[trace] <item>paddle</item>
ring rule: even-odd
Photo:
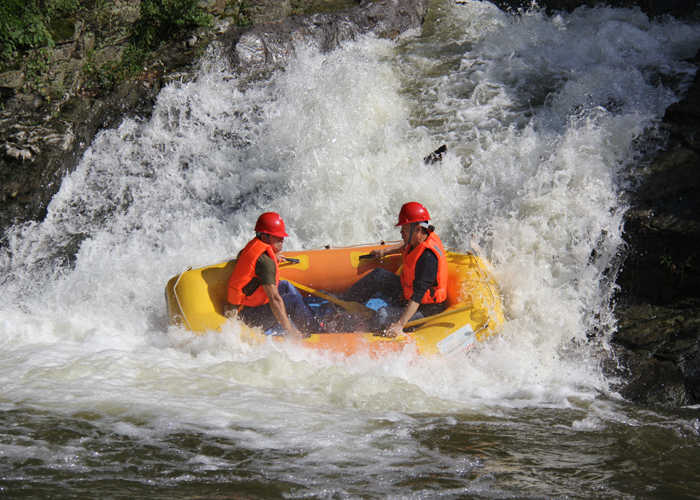
[[[438,148],[425,157],[423,160],[425,164],[433,164],[442,161],[444,155],[447,151],[447,145],[443,144]]]
[[[473,306],[464,306],[459,308],[453,309],[449,309],[435,315],[427,316],[407,322],[404,326],[404,328],[416,326],[431,320],[440,318],[449,315],[453,313],[460,312],[471,308]]]
[[[288,279],[286,280],[297,288],[315,296],[322,298],[339,306],[351,313],[356,314],[366,319],[371,318],[375,313],[372,309],[358,302],[342,300],[334,296],[315,289],[294,281]]]

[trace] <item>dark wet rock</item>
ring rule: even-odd
[[[634,205],[627,215],[625,225],[626,238],[629,246],[629,255],[618,280],[627,302],[647,301],[653,304],[666,304],[687,296],[696,296],[700,287],[700,200],[697,193],[700,188],[700,153],[681,145],[659,154],[638,191],[634,195]]]
[[[394,38],[406,30],[419,27],[422,23],[427,8],[428,0],[382,0],[364,3],[356,7],[333,13],[318,13],[307,16],[294,16],[286,18],[279,22],[260,25],[245,31],[234,27],[228,34],[233,50],[231,54],[232,61],[238,66],[253,72],[257,70],[264,72],[283,67],[295,51],[295,44],[301,40],[314,45],[323,51],[332,50],[345,41],[351,40],[360,34],[372,32],[381,37]]]
[[[121,85],[113,94],[104,98],[71,97],[62,105],[60,115],[53,117],[40,98],[36,98],[39,104],[36,110],[22,102],[8,101],[5,110],[0,113],[0,137],[2,149],[0,153],[0,178],[4,180],[0,186],[0,227],[6,227],[11,223],[42,219],[45,215],[48,204],[60,185],[63,176],[75,166],[80,156],[100,129],[117,125],[126,113],[147,115],[155,98],[154,88],[139,82]]]
[[[618,310],[618,330],[615,336],[616,351],[626,379],[625,385],[621,389],[621,395],[639,403],[678,406],[697,403],[700,399],[700,299],[685,299],[671,305],[659,306],[644,304],[625,307]]]
[[[670,15],[681,17],[693,15],[698,8],[696,0],[538,0],[537,5],[543,8],[549,13],[557,11],[572,11],[581,6],[587,6],[592,7],[599,6],[626,7],[630,8],[637,7],[650,16]],[[532,0],[489,0],[503,10],[516,12],[520,10],[526,10],[532,6]]]
[[[620,393],[633,401],[674,406],[700,403],[700,151],[698,139],[700,132],[700,73],[695,79],[684,99],[668,108],[663,121],[669,134],[668,146],[639,174],[639,185],[630,195],[632,207],[626,216],[624,236],[628,246],[626,260],[617,280],[620,290],[616,312],[619,324],[611,342],[627,377]]]

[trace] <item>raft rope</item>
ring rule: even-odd
[[[179,298],[177,294],[177,287],[182,276],[186,272],[193,268],[189,265],[185,270],[180,273],[173,287],[173,294],[178,305],[182,318],[186,324],[189,330],[193,330],[185,314],[183,309]]]

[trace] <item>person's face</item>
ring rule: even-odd
[[[274,252],[278,253],[282,250],[284,238],[271,235],[269,235],[269,243],[272,247]]]
[[[404,224],[401,228],[401,238],[406,245],[412,245],[414,240],[416,236],[417,231],[413,231],[413,234],[411,234],[411,224]]]
[[[404,244],[410,244],[409,239],[411,231],[410,230],[410,224],[405,224],[401,226],[400,233]]]
[[[415,246],[419,244],[424,240],[423,233],[420,228],[411,224],[406,224],[401,227],[401,236],[405,244],[412,246]],[[410,231],[413,226],[413,232]]]

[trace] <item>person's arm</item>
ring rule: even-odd
[[[388,327],[385,333],[386,336],[393,337],[403,333],[403,327],[417,311],[424,296],[427,290],[436,283],[438,263],[437,258],[432,251],[424,251],[416,264],[414,281],[413,282],[413,294],[403,311],[399,319]]]
[[[401,242],[392,246],[380,249],[375,249],[370,252],[372,256],[380,259],[388,255],[399,253],[401,252],[404,246],[404,242]]]
[[[277,285],[273,284],[264,284],[263,288],[269,300],[270,307],[275,317],[282,327],[290,334],[301,337],[302,335],[299,331],[288,318],[283,300],[279,293]]]
[[[395,337],[398,335],[403,333],[403,327],[409,320],[417,311],[420,305],[420,304],[410,299],[405,307],[399,319],[388,327],[385,332],[384,335],[388,337]]]
[[[416,263],[414,279],[412,284],[413,294],[410,299],[416,302],[421,303],[425,294],[429,289],[437,284],[438,258],[431,250],[425,250]]]

